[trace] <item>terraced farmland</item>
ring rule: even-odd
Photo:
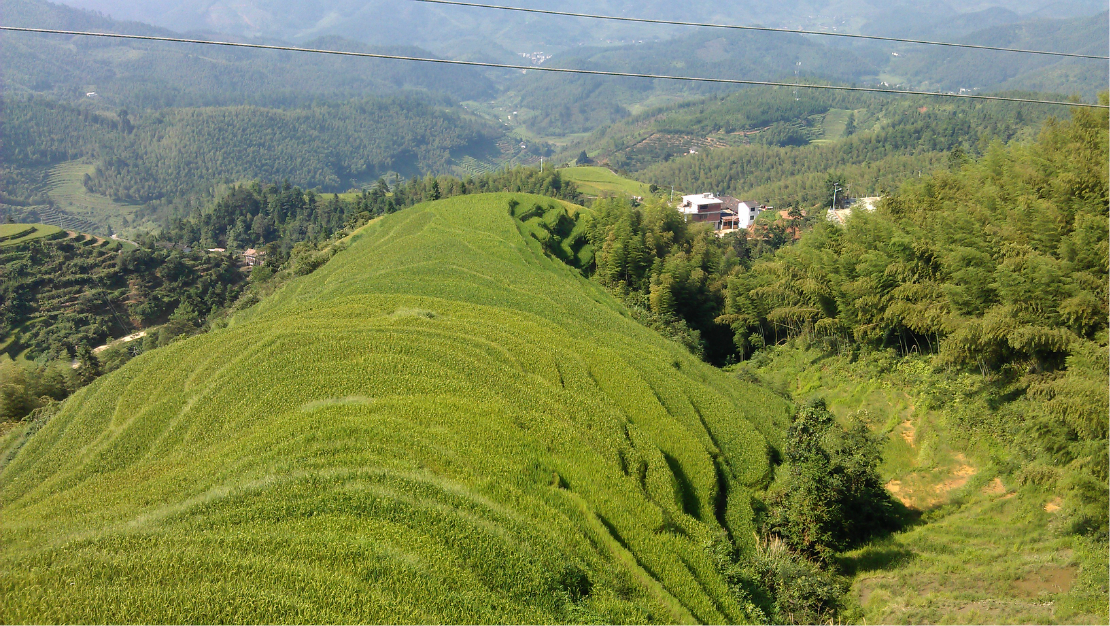
[[[13,246],[37,239],[53,239],[67,236],[62,230],[55,226],[43,224],[1,224],[0,229],[0,248]]]
[[[498,166],[487,161],[481,161],[471,156],[467,155],[456,161],[456,166],[465,176],[477,176],[494,172],[498,169]]]
[[[76,394],[51,420],[18,427],[0,439],[0,592],[2,621],[315,622],[739,622],[747,617],[717,570],[707,545],[725,535],[747,550],[754,541],[749,492],[768,473],[768,441],[787,419],[787,407],[771,393],[704,365],[683,349],[632,321],[617,300],[544,252],[532,229],[510,216],[510,199],[523,208],[550,200],[528,195],[492,194],[429,203],[375,221],[350,239],[348,249],[233,320],[229,327],[149,352]]]
[[[630,197],[634,196],[645,197],[650,195],[649,188],[647,184],[622,177],[605,167],[571,167],[558,170],[563,178],[575,182],[581,192],[591,196],[614,195],[620,197]]]
[[[116,202],[106,197],[88,192],[82,182],[84,175],[92,173],[95,166],[75,161],[58,164],[51,170],[48,181],[48,193],[57,204],[57,209],[43,207],[38,210],[45,220],[65,228],[107,234],[109,226],[117,232],[122,231],[135,221],[135,214],[141,206]]]

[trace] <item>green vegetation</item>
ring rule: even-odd
[[[1085,461],[1070,463],[1028,432],[1042,430],[1046,412],[1038,395],[1015,396],[999,380],[935,367],[930,356],[899,357],[894,351],[830,354],[817,343],[794,339],[789,345],[762,352],[740,370],[788,397],[805,398],[820,394],[841,423],[863,422],[883,440],[883,463],[877,468],[887,489],[921,519],[908,529],[834,557],[839,570],[853,577],[851,599],[858,603],[858,621],[889,623],[941,622],[986,623],[1099,623],[1107,620],[1107,549],[1105,533],[1082,531],[1083,509],[1105,509],[1105,498],[1081,489],[1074,472]],[[1087,380],[1095,397],[1086,400],[1093,410],[1107,410],[1105,347],[1091,363],[1073,361],[1067,378]],[[1043,425],[1029,426],[1027,419]]]
[[[582,147],[615,170],[633,172],[637,178],[666,189],[672,185],[686,192],[708,191],[769,202],[775,205],[812,207],[824,201],[827,174],[836,172],[852,183],[855,196],[880,195],[896,190],[903,181],[945,166],[952,150],[974,157],[983,154],[990,142],[1034,139],[1038,127],[1054,112],[1050,108],[1015,105],[970,105],[966,103],[941,103],[928,99],[888,99],[800,92],[796,102],[790,89],[753,89],[723,97],[711,98],[649,112],[598,132],[582,143],[568,147],[565,156]]]
[[[14,622],[413,622],[1106,623],[1108,616],[1110,289],[1110,138],[1106,113],[1020,105],[516,72],[11,33],[0,41],[5,63],[0,139],[0,316],[0,620]],[[650,72],[978,90],[1016,88],[1092,95],[1106,80],[1093,63],[894,48],[825,46],[813,39],[713,32],[604,48],[572,48],[588,32],[612,42],[614,33],[547,30],[568,52],[553,65]],[[837,28],[1023,47],[1105,51],[1107,16],[1033,21],[999,8],[938,21],[896,3],[879,22],[839,21]],[[659,190],[714,192],[776,204],[749,229],[718,237],[707,224],[687,223]],[[8,0],[6,24],[171,34],[36,0]],[[450,44],[450,28],[421,29],[452,55],[517,62],[523,34],[506,15],[515,41]],[[849,195],[885,198],[830,224],[824,209]],[[303,45],[380,51],[332,36]],[[420,6],[384,26],[392,29],[440,7]],[[534,170],[540,156],[581,167]],[[739,9],[706,2],[715,22]],[[139,244],[71,232],[120,233]],[[293,22],[319,9],[289,5]]]
[[[645,184],[621,176],[604,167],[572,167],[558,170],[562,177],[566,180],[574,182],[581,193],[591,196],[598,197],[609,195],[623,197],[646,197],[650,195],[649,186]]]
[[[194,255],[166,249],[123,249],[120,243],[79,234],[75,238],[22,240],[16,245],[0,247],[0,339],[3,353],[12,358],[23,358],[46,363],[60,358],[68,362],[76,357],[95,366],[89,352],[109,340],[171,320],[180,322],[177,335],[200,325],[209,314],[235,301],[243,276],[232,258],[221,255]]]
[[[39,239],[55,239],[66,235],[60,228],[42,224],[0,224],[0,248],[8,248]]]
[[[246,107],[162,110],[109,115],[45,101],[5,100],[3,155],[9,165],[36,166],[74,158],[92,159],[96,166],[82,178],[85,189],[119,202],[140,202],[185,196],[206,190],[216,183],[258,179],[291,181],[301,185],[339,191],[370,182],[391,171],[407,175],[448,172],[454,153],[495,153],[497,134],[488,124],[461,116],[445,107],[413,98],[355,101],[287,110]]]
[[[966,156],[954,151],[948,169],[921,180],[888,199],[877,213],[857,212],[844,230],[823,220],[796,245],[783,248],[791,220],[757,224],[754,243],[744,233],[719,239],[701,225],[687,224],[675,210],[655,204],[639,209],[614,200],[597,206],[592,241],[597,251],[595,269],[601,282],[649,305],[654,314],[680,317],[701,333],[708,359],[721,364],[799,334],[817,334],[832,342],[938,353],[950,364],[978,369],[984,375],[1030,364],[1037,372],[1058,370],[1072,348],[1079,348],[1106,328],[1105,252],[1107,179],[1099,164],[1107,160],[1105,114],[1078,112],[1070,122],[1049,122],[1036,144],[994,145],[979,162],[965,164]],[[723,323],[732,327],[733,341],[720,333]],[[1075,181],[1046,187],[1041,180]]]
[[[754,551],[751,490],[767,478],[767,442],[786,424],[786,406],[760,387],[732,379],[628,318],[615,299],[548,255],[509,213],[510,199],[522,205],[550,202],[541,196],[467,196],[424,205],[376,221],[349,239],[348,248],[314,273],[288,283],[268,299],[232,318],[229,326],[143,355],[74,395],[54,416],[24,423],[4,435],[5,463],[0,477],[3,619],[7,621],[591,621],[745,621],[750,615],[731,592],[706,546],[726,532],[744,554]]]
[[[900,528],[899,513],[879,477],[877,466],[881,459],[879,444],[859,419],[842,429],[821,399],[808,402],[798,413],[788,431],[783,451],[783,463],[776,473],[776,484],[772,486],[769,501],[768,530],[796,552],[811,558],[827,561],[837,552],[853,547],[875,536]]]
[[[1067,621],[1105,615],[1107,507],[1107,347],[1108,145],[1106,113],[1082,111],[1066,122],[1049,121],[1035,144],[993,145],[979,161],[951,158],[948,169],[906,185],[872,213],[856,212],[843,228],[825,223],[804,234],[796,245],[762,248],[743,238],[718,239],[662,206],[634,208],[613,201],[595,206],[596,277],[631,300],[645,302],[655,315],[677,317],[699,332],[707,359],[751,358],[756,377],[798,400],[841,389],[836,376],[869,353],[890,355],[856,376],[866,382],[829,405],[875,412],[856,416],[886,437],[880,475],[904,505],[926,512],[953,502],[960,506],[923,517],[925,525],[845,557],[844,571],[857,574],[857,591],[882,587],[881,595],[858,598],[869,621],[949,620],[957,607],[970,607],[958,620],[1011,620],[1043,593],[1061,596],[1061,608],[1029,615]],[[975,565],[983,582],[960,595],[948,587],[951,566],[1014,551],[997,566]],[[788,341],[811,347],[817,353],[801,364],[766,362]],[[771,523],[787,545],[804,546],[821,535],[806,534],[796,523]],[[796,484],[786,483],[782,509],[820,511]],[[993,477],[1019,495],[1018,503],[995,503]],[[1033,566],[1018,548],[1028,541],[1051,566]],[[1013,522],[1012,531],[992,537],[996,514]],[[951,547],[961,528],[975,537],[966,550]],[[731,344],[719,334],[720,324],[729,324],[736,333]],[[1067,578],[1056,590],[1035,581]],[[907,389],[900,397],[886,389]],[[847,547],[830,540],[831,550]]]
[[[565,181],[558,171],[514,168],[473,178],[460,179],[448,176],[415,178],[391,188],[382,178],[371,188],[358,193],[319,194],[286,184],[263,186],[259,181],[249,185],[233,186],[213,205],[194,211],[183,219],[175,219],[160,235],[160,239],[184,246],[208,249],[218,247],[239,250],[250,248],[266,249],[267,263],[276,268],[283,264],[296,244],[303,242],[319,244],[328,240],[338,231],[425,201],[499,190],[539,194],[572,202],[580,199],[574,183]]]

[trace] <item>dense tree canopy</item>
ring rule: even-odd
[[[88,190],[120,201],[141,202],[186,195],[209,188],[215,183],[257,179],[272,180],[290,179],[303,187],[343,191],[393,171],[407,176],[449,172],[454,158],[499,153],[496,142],[501,135],[487,123],[463,117],[442,105],[420,99],[403,98],[354,101],[286,110],[249,107],[174,109],[136,113],[88,110],[42,100],[4,100],[2,155],[7,165],[28,167],[85,157],[96,162],[96,171],[83,182]]]

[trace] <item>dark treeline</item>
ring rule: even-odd
[[[191,247],[242,250],[248,248],[266,249],[269,264],[275,267],[285,262],[295,245],[301,242],[319,243],[328,240],[340,229],[426,201],[467,194],[503,191],[526,192],[577,202],[582,200],[573,182],[563,180],[556,170],[519,167],[475,177],[461,179],[449,176],[413,178],[392,187],[383,180],[357,194],[324,194],[303,190],[288,183],[265,185],[258,183],[234,187],[210,207],[194,211],[183,219],[174,219],[161,235],[164,240]]]

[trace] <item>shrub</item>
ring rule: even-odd
[[[777,471],[776,481],[769,494],[770,511],[766,523],[766,531],[779,537],[792,549],[803,555],[826,561],[835,552],[851,548],[879,533],[893,531],[900,525],[896,504],[882,484],[877,471],[881,456],[880,443],[860,420],[853,421],[846,429],[839,426],[823,401],[818,399],[809,402],[799,411],[788,431],[783,464]]]
[[[804,624],[834,623],[842,606],[842,600],[846,585],[842,579],[792,552],[781,539],[771,537],[760,542],[751,556],[742,558],[725,537],[721,537],[712,547],[719,568],[738,602],[745,608],[749,618],[755,623]]]

